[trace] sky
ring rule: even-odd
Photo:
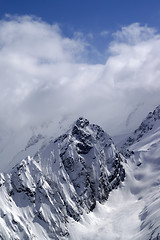
[[[105,62],[107,53],[106,49],[109,43],[112,39],[112,33],[116,31],[123,26],[129,25],[135,22],[139,22],[143,25],[147,24],[151,27],[156,27],[158,30],[160,26],[158,20],[160,16],[160,2],[157,0],[149,1],[151,0],[140,0],[142,1],[134,0],[99,0],[84,0],[80,1],[76,0],[46,0],[44,3],[44,0],[22,0],[24,1],[16,0],[0,0],[0,17],[3,18],[7,14],[23,16],[24,15],[30,15],[40,17],[44,21],[50,24],[58,23],[64,35],[72,38],[74,34],[79,33],[91,43],[92,47],[98,48],[98,51],[101,53],[98,57],[95,52],[90,55],[90,62],[96,63],[97,62]]]
[[[109,0],[67,0],[33,0],[0,0],[0,87],[1,91],[0,98],[0,133],[5,129],[11,129],[23,133],[24,129],[39,125],[52,120],[55,124],[64,119],[75,118],[82,116],[102,126],[109,134],[114,135],[133,130],[139,125],[148,112],[154,109],[160,102],[160,57],[160,0],[146,0]]]

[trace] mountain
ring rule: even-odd
[[[137,129],[125,140],[121,142],[121,148],[123,148],[125,149],[130,146],[137,142],[138,142],[149,134],[153,134],[151,133],[156,129],[160,127],[160,106],[157,106],[155,110],[153,112],[149,112],[149,113],[146,118],[145,118]]]
[[[69,130],[57,138],[47,138],[40,133],[32,136],[23,150],[16,155],[18,164],[12,168],[10,172],[0,174],[0,239],[26,239],[85,240],[118,240],[160,240],[160,179],[159,175],[160,171],[160,105],[154,111],[149,113],[136,130],[126,138],[122,138],[117,148],[109,135],[102,130],[102,128],[94,124],[90,124],[87,119],[80,118],[73,124]],[[23,160],[19,161],[21,156],[24,156]],[[30,157],[24,157],[30,154]]]
[[[13,167],[23,159],[25,159],[28,155],[33,156],[34,156],[39,149],[48,141],[48,139],[52,138],[56,138],[65,133],[71,126],[73,122],[73,117],[72,115],[68,117],[67,116],[63,118],[56,121],[51,121],[47,120],[39,125],[23,126],[23,128],[20,127],[19,129],[15,128],[9,128],[9,126],[5,126],[5,128],[3,128],[3,123],[0,127],[0,157],[1,161],[0,168],[0,172],[7,172],[13,168],[11,167]]]
[[[111,192],[107,201],[103,205],[97,204],[96,210],[88,214],[84,214],[81,224],[71,221],[68,228],[71,230],[71,239],[78,240],[90,240],[94,239],[99,240],[118,240],[116,239],[125,240],[160,240],[160,158],[160,105],[153,112],[149,113],[142,123],[141,123],[139,128],[133,132],[127,140],[123,139],[121,140],[120,151],[124,153],[126,157],[126,161],[122,162],[125,169],[125,179],[123,183],[121,183],[120,187]],[[130,138],[135,140],[131,141],[128,141]]]
[[[122,141],[121,149],[123,153],[129,153],[128,165],[126,169],[126,175],[131,181],[126,184],[128,188],[131,192],[136,197],[136,201],[142,206],[137,214],[140,220],[138,229],[134,239],[151,240],[156,240],[160,239],[160,213],[159,209],[160,203],[160,194],[159,190],[160,184],[160,180],[159,176],[160,170],[160,106],[157,106],[153,112],[150,112],[137,129],[128,137],[126,141]]]
[[[106,133],[98,126],[94,124],[90,124],[88,120],[80,117],[67,132],[56,139],[52,138],[44,141],[44,137],[40,134],[30,139],[25,149],[25,151],[36,149],[41,146],[34,156],[28,157],[24,159],[14,167],[9,173],[0,174],[0,239],[68,239],[70,235],[68,226],[70,221],[79,222],[84,214],[93,211],[98,203],[104,203],[108,198],[110,192],[118,187],[125,178],[125,171],[123,165],[125,159],[116,148],[110,136]]]

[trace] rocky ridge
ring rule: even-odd
[[[94,124],[90,124],[88,120],[80,117],[74,124],[70,130],[55,140],[52,139],[39,150],[34,157],[28,157],[15,166],[9,174],[1,174],[0,179],[0,216],[0,239],[68,239],[69,233],[67,229],[67,224],[70,218],[79,221],[83,212],[91,212],[95,207],[97,201],[101,203],[108,199],[109,192],[118,187],[120,182],[124,180],[125,172],[122,163],[125,159],[117,150],[110,136],[103,131],[100,127]]]
[[[125,150],[127,149],[132,145],[137,142],[138,142],[144,137],[152,130],[157,127],[156,126],[156,125],[160,126],[160,105],[158,106],[157,106],[153,112],[149,112],[149,113],[145,119],[144,119],[140,125],[126,140],[122,141],[121,148],[121,153],[122,151],[123,155],[130,156],[130,155],[129,151]]]

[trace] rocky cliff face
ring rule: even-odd
[[[28,157],[13,168],[10,174],[1,174],[0,183],[0,239],[67,239],[69,235],[67,228],[67,223],[71,217],[76,221],[79,221],[84,211],[89,212],[95,208],[97,200],[101,203],[107,199],[110,191],[119,186],[120,182],[124,180],[125,172],[122,165],[123,159],[122,155],[117,151],[111,138],[98,126],[94,124],[90,124],[89,121],[83,118],[79,118],[68,132],[55,140],[52,139],[39,150],[34,157]]]
[[[155,110],[154,111],[149,113],[145,119],[144,119],[140,125],[127,139],[122,142],[123,143],[121,149],[121,151],[125,156],[127,153],[126,149],[130,146],[137,142],[138,142],[152,130],[158,126],[160,125],[160,106],[157,106]],[[129,151],[128,154],[129,156]]]

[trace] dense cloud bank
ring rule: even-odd
[[[152,107],[159,103],[160,77],[160,34],[155,29],[135,23],[131,25],[123,27],[115,33],[113,33],[113,39],[106,50],[110,53],[104,64],[91,64],[88,51],[93,51],[92,47],[89,48],[90,43],[83,38],[78,38],[77,34],[73,34],[73,38],[69,38],[64,36],[58,24],[50,25],[37,18],[28,16],[22,17],[10,17],[0,21],[0,87],[1,91],[0,98],[0,120],[1,128],[6,127],[18,129],[28,126],[40,124],[44,122],[52,119],[55,123],[69,116],[75,118],[80,115],[88,118],[93,122],[102,125],[109,133],[114,134],[124,129],[126,127],[131,128],[135,127]]]

